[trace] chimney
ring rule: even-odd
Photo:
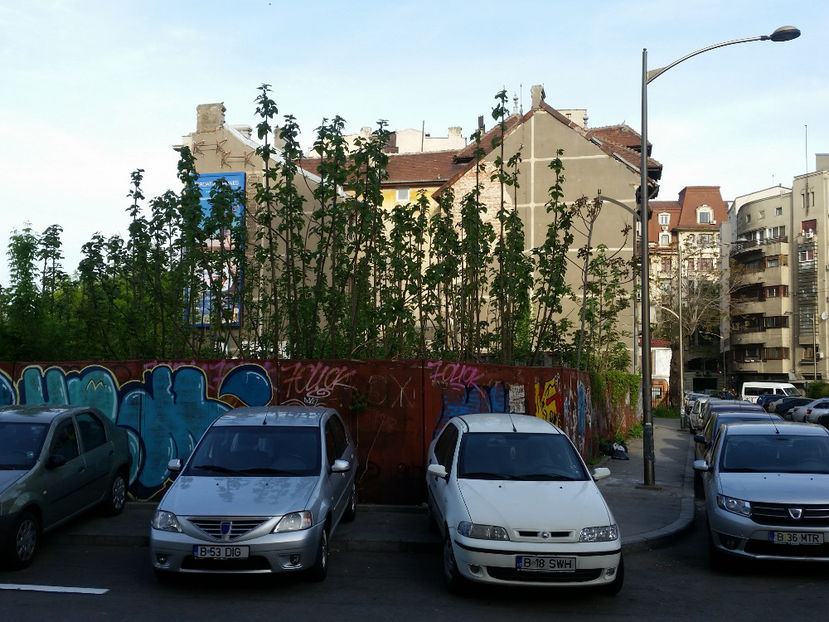
[[[544,101],[546,96],[544,89],[542,85],[535,85],[531,87],[532,109],[539,109]]]
[[[202,104],[197,106],[197,132],[210,132],[215,131],[224,126],[225,119],[224,114],[226,110],[223,103],[214,103],[212,104]]]

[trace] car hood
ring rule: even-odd
[[[614,523],[614,519],[600,492],[592,480],[572,482],[506,481],[460,479],[459,486],[461,495],[473,522],[501,526],[514,529],[519,528],[555,530],[577,530],[587,526],[600,526]]]
[[[180,476],[166,493],[158,508],[183,516],[194,515],[273,516],[306,509],[310,498],[319,481],[319,477],[224,477]]]
[[[720,473],[719,478],[721,493],[727,496],[755,502],[778,503],[795,503],[808,504],[829,502],[829,474],[777,473]]]
[[[0,493],[2,493],[12,486],[17,481],[24,475],[29,472],[29,470],[23,469],[18,469],[14,470],[0,470]]]

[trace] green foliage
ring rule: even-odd
[[[807,384],[806,389],[806,396],[813,399],[816,399],[825,397],[829,397],[829,383],[822,381],[812,381]]]
[[[131,173],[126,211],[130,221],[125,237],[96,234],[83,246],[81,263],[71,277],[62,269],[61,226],[54,224],[39,235],[28,227],[12,234],[8,248],[12,279],[0,293],[0,359],[19,360],[169,358],[238,356],[312,358],[440,358],[445,360],[574,365],[582,358],[596,375],[596,386],[626,392],[632,388],[611,373],[630,365],[616,320],[624,305],[624,267],[603,248],[581,250],[585,273],[580,343],[571,340],[572,320],[562,316],[563,301],[575,295],[565,279],[579,204],[565,201],[563,151],[548,165],[554,176],[545,206],[550,222],[540,247],[528,248],[523,222],[516,209],[522,150],[507,151],[509,129],[506,91],[498,92],[491,116],[498,123],[487,146],[481,130],[472,135],[474,183],[462,197],[445,188],[434,199],[421,190],[413,202],[394,206],[382,203],[390,134],[382,119],[370,136],[358,138],[350,152],[343,135],[343,118],[323,119],[313,143],[319,181],[311,184],[301,168],[300,130],[293,115],[277,121],[278,107],[265,83],[254,98],[262,173],[250,188],[236,192],[223,182],[215,183],[203,214],[196,159],[187,147],[181,149],[177,170],[181,188],[147,200],[143,192],[143,169]],[[483,189],[499,191],[491,205],[484,204]],[[202,316],[205,297],[213,301],[209,319]]]
[[[671,408],[664,406],[659,406],[653,409],[652,416],[656,418],[673,418],[677,419],[680,418],[680,410]]]

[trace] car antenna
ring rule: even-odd
[[[263,426],[267,425],[267,415],[265,415],[263,419],[262,424]]]
[[[510,422],[512,426],[512,430],[513,432],[517,432],[517,431],[516,427],[512,418],[512,413],[509,413],[508,415],[510,419]]]

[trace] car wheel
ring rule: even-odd
[[[327,576],[329,550],[328,549],[328,532],[326,526],[321,533],[317,554],[314,565],[309,571],[308,575],[311,581],[322,582]]]
[[[107,498],[104,503],[104,510],[107,515],[117,515],[121,513],[125,506],[127,495],[127,482],[125,474],[119,471],[114,477],[110,486]]]
[[[36,515],[28,510],[21,513],[14,522],[10,531],[5,556],[9,566],[13,569],[20,569],[30,565],[38,549],[40,538],[40,524]]]
[[[350,497],[346,508],[343,514],[342,519],[343,522],[351,522],[355,519],[357,510],[357,500],[356,483],[353,483],[352,485]]]
[[[620,556],[620,559],[616,574],[612,582],[602,587],[604,593],[613,596],[617,595],[622,589],[624,581],[624,558]]]
[[[444,539],[443,554],[443,561],[444,577],[446,585],[449,591],[455,593],[461,593],[467,586],[467,582],[458,569],[457,563],[454,554],[450,535],[448,530]]]

